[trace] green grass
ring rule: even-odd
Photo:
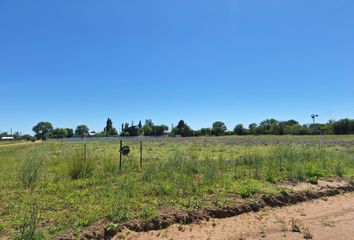
[[[21,143],[21,141],[14,140],[12,141],[0,141],[0,146],[9,145],[14,144]]]
[[[139,163],[139,145],[137,141],[124,142],[131,147],[131,155],[123,158],[123,170],[119,171],[118,165],[119,155],[119,144],[115,142],[88,142],[86,157],[83,151],[84,143],[72,143],[52,142],[4,147],[0,149],[0,238],[9,239],[17,233],[23,211],[36,199],[40,212],[41,225],[40,230],[45,239],[55,239],[57,235],[69,233],[79,237],[81,229],[102,218],[106,218],[115,223],[134,218],[148,219],[159,214],[159,210],[166,207],[190,211],[203,207],[228,205],[236,196],[245,198],[254,197],[258,194],[275,194],[285,190],[277,188],[274,183],[285,180],[315,182],[321,178],[346,178],[351,179],[354,175],[354,149],[353,145],[339,146],[341,145],[301,144],[302,140],[323,140],[353,141],[354,136],[313,136],[251,137],[194,138],[190,139],[164,139],[144,140],[144,161],[142,170]],[[230,140],[241,139],[278,139],[295,140],[295,144],[238,145],[230,143]],[[39,163],[38,171],[29,172],[29,176],[24,176],[24,170]],[[30,179],[31,184],[27,185],[23,179]]]

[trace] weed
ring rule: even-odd
[[[240,192],[239,192],[242,198],[246,198],[251,196],[257,192],[257,188],[253,182],[249,181],[243,181],[242,186],[241,184]]]
[[[140,217],[146,220],[151,218],[152,217],[156,214],[154,210],[155,209],[150,208],[146,207],[148,208],[144,208],[139,216]]]
[[[114,208],[112,210],[110,214],[108,214],[107,218],[111,221],[115,223],[117,223],[125,221],[129,219],[128,209],[125,203],[123,201],[120,205],[118,202],[118,205]]]
[[[318,184],[318,179],[315,175],[314,177],[310,177],[308,180],[309,183],[316,185]]]
[[[313,237],[313,236],[307,227],[306,229],[305,227],[304,232],[304,239],[312,239]]]
[[[217,225],[217,223],[215,219],[214,220],[213,218],[212,223],[213,228],[215,228]]]
[[[118,226],[118,225],[113,223],[109,223],[106,228],[106,234],[109,236],[114,236],[112,235],[116,234],[116,230]]]
[[[39,176],[41,167],[42,165],[42,161],[33,159],[34,158],[29,158],[25,159],[20,168],[19,174],[19,178],[24,188],[33,188]]]
[[[299,221],[295,219],[291,219],[290,221],[291,227],[291,231],[294,232],[301,232],[301,229]]]
[[[86,154],[79,151],[77,151],[76,154],[69,159],[69,164],[68,168],[69,176],[73,179],[87,178],[93,175],[94,167],[93,159],[89,159]]]
[[[29,208],[26,212],[22,213],[18,227],[18,233],[14,236],[13,240],[36,240],[43,239],[43,238],[42,234],[37,231],[37,229],[39,222],[40,216],[40,212],[37,200],[34,199],[30,204]]]
[[[184,207],[188,210],[193,210],[198,209],[202,207],[202,201],[199,199],[192,197],[193,198],[189,198],[183,203]]]

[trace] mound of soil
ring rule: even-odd
[[[317,199],[323,197],[334,196],[341,193],[354,191],[354,184],[340,184],[336,185],[332,184],[309,191],[308,190],[290,193],[284,192],[277,196],[261,196],[258,200],[248,203],[238,204],[234,206],[229,206],[217,208],[201,209],[191,212],[180,212],[169,209],[163,210],[160,215],[149,220],[143,220],[137,219],[124,222],[117,225],[110,225],[105,219],[97,222],[84,230],[83,233],[82,239],[87,240],[110,239],[123,230],[128,229],[135,232],[139,232],[164,229],[174,224],[179,223],[188,224],[205,220],[209,220],[211,218],[224,218],[231,217],[250,212],[256,212],[265,207],[280,207],[298,203],[313,199]],[[68,236],[60,237],[57,240],[69,240]]]

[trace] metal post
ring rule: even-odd
[[[122,145],[122,140],[120,140],[120,146],[119,150],[120,154],[119,163],[119,169],[121,172],[122,166],[122,151],[121,153]]]
[[[142,153],[143,149],[143,145],[141,140],[140,142],[140,166],[142,169],[143,160]]]

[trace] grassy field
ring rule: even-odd
[[[139,162],[139,143],[136,139],[124,142],[131,147],[131,154],[123,159],[123,168],[120,172],[118,167],[119,153],[119,144],[115,142],[87,142],[87,153],[85,158],[83,142],[68,143],[58,142],[35,143],[0,147],[0,239],[9,239],[19,236],[29,210],[36,206],[39,210],[39,230],[45,239],[53,239],[62,234],[70,234],[79,238],[81,229],[104,217],[115,224],[133,218],[147,219],[157,215],[161,209],[171,208],[188,211],[209,206],[226,206],[234,197],[253,198],[260,194],[276,194],[284,190],[276,186],[281,181],[307,181],[315,184],[319,178],[344,178],[351,180],[354,176],[354,136],[288,136],[276,137],[262,136],[260,137],[220,137],[173,139],[144,139],[144,160],[142,169]]]
[[[0,146],[4,146],[14,144],[20,143],[22,141],[0,141]]]

